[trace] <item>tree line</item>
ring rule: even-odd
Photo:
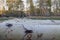
[[[51,0],[35,0],[37,1],[31,0],[25,0],[26,2],[26,6],[25,8],[24,1],[22,0],[7,0],[8,11],[3,12],[4,14],[2,15],[11,16],[17,16],[18,17],[22,15],[23,17],[23,15],[26,16],[60,16],[60,10],[58,6],[58,2],[60,1],[56,2],[55,0],[54,4],[55,2],[57,3],[52,5]],[[51,7],[54,5],[56,5],[56,10],[55,8],[54,12],[51,12]],[[26,7],[26,11],[25,9]],[[35,2],[35,3],[34,4],[34,2]]]

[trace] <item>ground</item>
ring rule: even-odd
[[[24,27],[29,30],[32,30],[34,32],[32,34],[33,38],[31,39],[37,40],[37,36],[37,35],[44,34],[40,37],[43,37],[41,39],[44,40],[48,40],[53,39],[54,40],[55,39],[56,40],[60,40],[59,36],[60,38],[60,30],[59,32],[60,28],[60,20],[53,20],[55,19],[51,20],[48,19],[44,20],[37,19],[35,20],[36,19],[23,18],[14,18],[10,19],[12,18],[6,18],[8,19],[1,18],[5,20],[1,22],[0,25],[0,35],[2,38],[2,39],[6,38],[5,39],[9,38],[8,39],[10,38],[14,40],[19,40],[23,38],[24,38],[25,32],[23,31],[25,31]],[[12,27],[11,28],[5,25],[7,25],[8,24],[12,24]],[[4,36],[7,35],[9,37]],[[39,37],[38,40],[40,40],[40,39]]]
[[[28,17],[25,18],[34,19],[38,20],[36,19],[41,20],[48,20],[46,19],[53,20],[60,20],[60,17],[58,15],[57,17],[55,16],[48,17],[44,16],[43,17],[41,16],[35,17],[37,16],[32,16]],[[0,17],[0,21],[8,20],[9,19],[14,19],[16,17]]]

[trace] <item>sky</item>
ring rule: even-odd
[[[23,0],[25,6],[26,8],[26,0]]]
[[[28,0],[23,0],[25,9],[25,11],[27,6],[26,1]],[[35,6],[35,1],[37,0],[33,0]]]
[[[26,6],[26,0],[22,0],[24,1],[24,5]],[[33,0],[34,4],[36,0]]]

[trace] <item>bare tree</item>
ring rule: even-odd
[[[27,0],[27,4],[28,4],[31,6],[29,7],[30,11],[30,15],[34,15],[35,14],[34,11],[34,5],[33,0]]]
[[[24,5],[22,0],[7,0],[7,4],[9,8],[9,10],[23,10],[24,9]]]
[[[43,16],[41,15],[45,16],[43,15],[49,15],[49,13],[50,9],[49,11],[51,2],[50,1],[52,0],[37,0],[38,6],[40,10],[40,14],[38,15]]]

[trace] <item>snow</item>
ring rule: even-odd
[[[13,38],[14,40],[17,39],[18,36],[20,37],[18,39],[22,39],[24,37],[25,33],[24,31],[26,30],[23,28],[23,25],[25,28],[29,30],[33,30],[33,37],[35,37],[34,39],[37,37],[37,34],[40,34],[43,33],[44,35],[43,38],[52,38],[52,37],[56,37],[56,39],[59,39],[60,40],[59,38],[60,37],[60,31],[59,30],[60,30],[60,20],[32,20],[32,19],[17,19],[17,18],[11,20],[6,20],[6,21],[4,21],[4,22],[0,23],[0,35],[2,35],[3,34],[3,38],[7,38],[7,37],[4,36],[4,35],[8,35],[8,38],[10,38],[10,37]],[[9,24],[12,24],[13,26],[10,28],[7,27],[6,24],[10,23]],[[11,31],[12,29],[13,31]],[[12,33],[12,36],[11,36]],[[59,37],[58,36],[59,35]],[[51,36],[53,36],[51,37]],[[11,32],[10,32],[11,31]],[[9,32],[9,33],[8,32]],[[2,40],[2,39],[1,40]]]

